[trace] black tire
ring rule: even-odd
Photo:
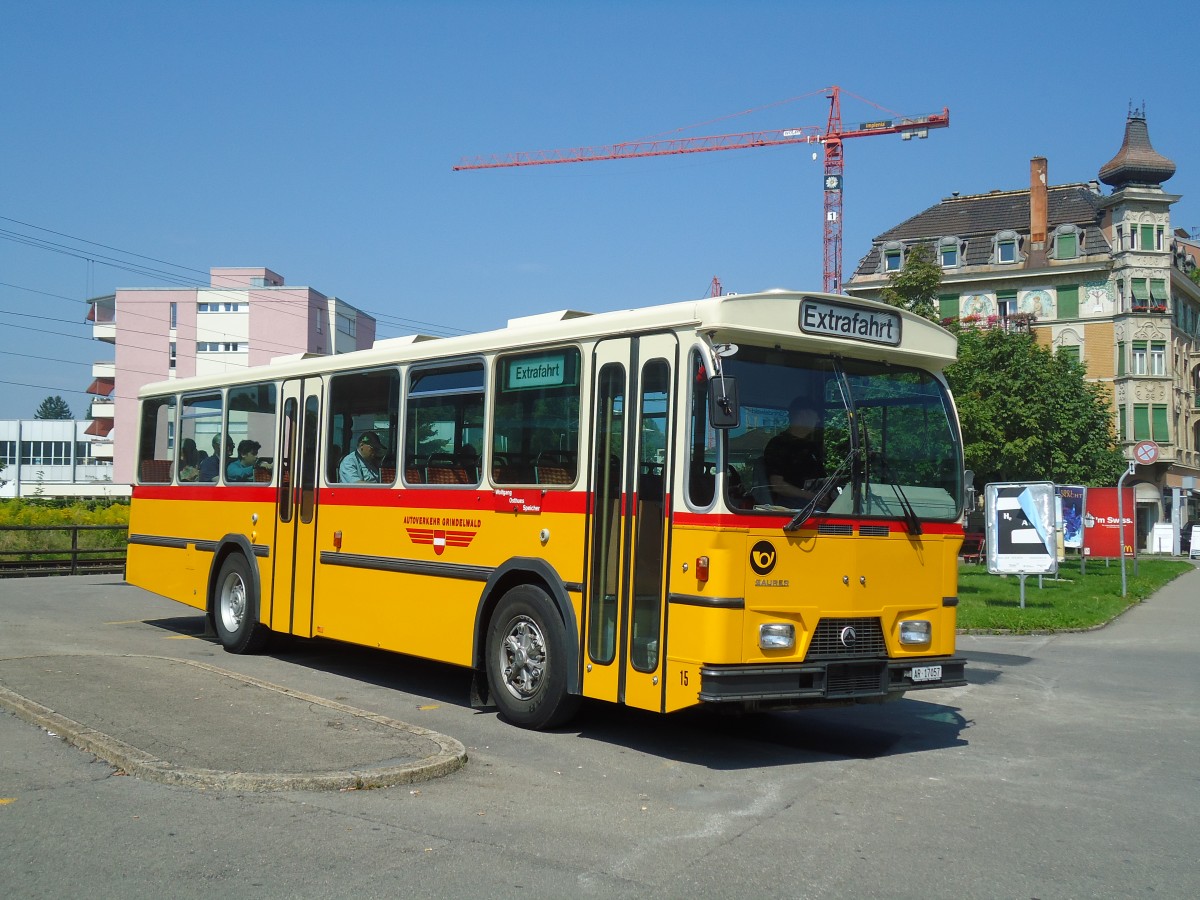
[[[214,589],[213,602],[213,616],[216,630],[221,643],[226,651],[238,654],[255,653],[265,645],[269,630],[259,622],[259,599],[246,557],[236,552],[230,554],[224,561],[219,571]]]
[[[513,724],[530,729],[544,729],[563,724],[573,717],[579,707],[580,696],[567,693],[567,673],[568,657],[565,630],[559,612],[545,591],[533,585],[521,585],[510,590],[501,598],[489,625],[486,644],[486,668],[491,697],[503,718]]]

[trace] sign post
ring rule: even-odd
[[[1138,464],[1150,465],[1156,462],[1159,456],[1159,447],[1154,441],[1144,440],[1136,444],[1133,452],[1134,460],[1130,461],[1127,470],[1118,480],[1118,510],[1121,550],[1122,597],[1126,597],[1127,591],[1124,533],[1123,497],[1122,490],[1125,478],[1134,474]],[[1134,564],[1134,574],[1137,575],[1137,540],[1135,523],[1135,530],[1133,546]]]

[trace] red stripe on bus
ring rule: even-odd
[[[491,489],[475,490],[424,488],[417,489],[359,488],[330,487],[320,489],[317,505],[357,507],[424,509],[453,509],[477,513],[497,511],[495,498]],[[133,498],[143,500],[167,500],[197,502],[264,502],[274,504],[277,499],[277,488],[273,486],[163,485],[136,485],[133,490]],[[513,490],[540,504],[541,512],[585,514],[588,509],[588,493],[581,491],[545,491],[535,488]]]
[[[673,525],[748,529],[781,528],[790,521],[791,516],[765,516],[741,514],[676,512],[671,517]],[[818,522],[822,524],[858,526],[868,525],[891,525],[894,531],[903,532],[904,526],[901,520],[864,519],[840,517],[814,517],[804,526],[804,530],[815,530]],[[960,522],[929,522],[921,521],[922,532],[926,534],[939,534],[962,535],[964,530]]]

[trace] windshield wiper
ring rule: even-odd
[[[798,512],[783,528],[786,533],[797,530],[812,516],[819,504],[848,469],[859,453],[859,448],[851,448],[836,470],[822,482],[807,505]]]
[[[911,535],[922,535],[922,526],[914,508],[901,487],[895,478],[886,462],[880,457],[878,461],[878,467],[888,486],[892,488],[902,509],[907,533]]]

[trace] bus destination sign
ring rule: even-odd
[[[563,386],[573,382],[568,382],[568,374],[565,355],[561,354],[550,354],[516,359],[508,361],[506,390],[519,390]]]
[[[801,303],[799,317],[799,328],[805,333],[832,337],[847,338],[868,342],[896,346],[900,345],[902,320],[899,313],[859,308],[830,301],[806,297]]]

